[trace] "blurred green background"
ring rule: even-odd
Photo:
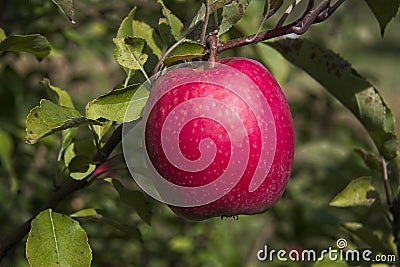
[[[93,253],[93,266],[312,266],[303,262],[259,262],[256,253],[266,245],[272,249],[324,249],[336,246],[336,239],[346,238],[350,247],[367,247],[361,241],[353,237],[341,226],[345,222],[362,222],[391,246],[390,227],[378,209],[339,209],[328,206],[329,201],[355,177],[373,175],[354,151],[356,147],[374,150],[366,132],[349,111],[342,106],[317,83],[300,70],[293,67],[264,43],[224,52],[220,57],[243,56],[256,59],[264,63],[275,75],[288,99],[294,120],[296,139],[296,152],[292,176],[284,195],[276,207],[263,214],[254,216],[240,216],[238,220],[216,218],[201,222],[190,222],[176,216],[164,205],[153,201],[152,226],[144,224],[131,207],[120,203],[117,192],[106,182],[97,182],[89,188],[70,197],[58,210],[68,214],[84,208],[95,208],[103,210],[113,218],[113,222],[79,220],[88,233]],[[71,95],[78,109],[83,112],[85,104],[124,81],[126,75],[114,58],[114,45],[112,41],[122,20],[134,6],[138,7],[134,17],[155,27],[162,11],[155,0],[118,1],[90,0],[75,1],[75,24],[71,24],[51,1],[3,0],[0,4],[0,26],[8,35],[38,33],[47,37],[53,46],[52,55],[39,62],[30,54],[6,52],[0,54],[0,183],[0,239],[33,214],[51,195],[54,179],[69,179],[60,175],[57,154],[59,143],[57,134],[32,145],[25,144],[25,117],[41,98],[49,98],[40,81],[47,76],[53,84],[67,90]],[[395,18],[381,39],[378,23],[363,0],[346,2],[332,18],[311,28],[304,36],[332,49],[351,62],[355,68],[375,85],[386,100],[396,117],[400,117],[398,85],[400,81],[400,51],[399,18]],[[223,38],[227,39],[255,33],[261,20],[264,1],[253,0],[241,21]],[[184,0],[164,2],[184,23],[189,24],[202,1]],[[1,266],[27,266],[23,240],[0,265]],[[134,182],[123,167],[123,158],[119,149],[112,163],[119,169],[113,175],[128,184]],[[118,225],[141,230],[142,240],[135,231],[123,231]],[[263,28],[272,27],[280,15],[276,14]],[[382,190],[380,180],[374,179],[377,189]],[[78,138],[85,139],[87,134],[81,133]],[[400,130],[398,121],[395,127]]]

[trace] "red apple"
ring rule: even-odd
[[[93,172],[92,176],[104,178],[105,177],[115,177],[115,170],[112,169],[113,167],[111,163],[109,162],[104,162],[104,163],[97,167],[95,171]]]
[[[214,63],[205,63],[195,68],[188,66],[174,69],[164,74],[153,83],[149,100],[144,110],[144,141],[148,163],[154,170],[153,181],[161,200],[168,204],[176,214],[192,220],[201,220],[217,216],[235,216],[241,214],[254,214],[261,213],[275,205],[282,195],[290,174],[294,152],[294,132],[289,106],[277,82],[265,67],[257,61],[244,58],[227,58]]]

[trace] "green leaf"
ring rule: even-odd
[[[51,46],[47,39],[43,36],[38,34],[32,34],[30,35],[14,35],[10,36],[3,40],[0,44],[0,51],[28,52],[34,55],[39,61],[50,54],[51,50]]]
[[[144,39],[140,38],[132,37],[128,37],[122,38],[118,37],[113,39],[116,46],[115,53],[115,57],[120,65],[129,69],[136,70],[143,70],[143,66],[148,59],[148,55],[142,52],[146,43]]]
[[[221,35],[229,30],[236,22],[240,20],[244,14],[246,9],[250,2],[250,0],[237,0],[223,7],[222,16],[222,21],[219,27],[219,30],[218,34]]]
[[[136,191],[129,190],[124,187],[119,180],[114,180],[112,181],[115,188],[118,192],[120,196],[121,201],[122,201],[126,204],[134,208],[142,220],[149,225],[151,224],[152,206],[151,202],[149,200],[143,192],[135,190]]]
[[[70,108],[74,108],[74,105],[70,96],[67,91],[61,89],[61,88],[51,85],[49,79],[46,78],[42,80],[42,84],[51,92],[54,92],[56,95],[56,103],[61,106],[69,107]],[[71,144],[72,140],[76,135],[77,131],[77,128],[71,128],[64,130],[62,133],[62,144],[59,153],[58,160],[60,160],[66,148]]]
[[[40,139],[44,137],[59,131],[75,127],[82,125],[95,124],[101,124],[100,122],[93,120],[88,119],[84,117],[76,110],[72,108],[64,107],[58,105],[48,100],[42,99],[40,102],[40,106],[33,108],[29,113],[26,120],[26,142],[29,144],[34,144]]]
[[[98,219],[102,218],[104,216],[98,212],[99,211],[93,208],[86,208],[88,209],[83,209],[78,211],[71,214],[70,213],[70,217],[75,218],[79,218],[92,217]]]
[[[317,45],[307,40],[299,39],[284,39],[278,41],[266,43],[278,51],[288,60],[295,65],[301,68],[319,82],[333,95],[347,107],[360,121],[368,131],[379,151],[387,160],[393,159],[398,154],[398,142],[394,128],[394,118],[391,111],[377,90],[363,77],[354,70],[348,62],[332,51]]]
[[[225,6],[226,5],[227,5],[234,1],[232,0],[211,0],[213,1],[209,1],[209,7],[210,13],[211,13]]]
[[[62,12],[72,23],[75,23],[74,19],[74,15],[73,0],[51,0]]]
[[[134,7],[130,12],[127,17],[125,17],[121,23],[117,32],[117,38],[124,38],[128,36],[133,36],[134,33],[133,28],[133,17],[136,10],[136,7]]]
[[[72,159],[77,156],[84,156],[88,158],[89,158],[93,157],[94,153],[95,153],[96,149],[93,139],[87,139],[85,140],[80,140],[73,143],[69,146],[68,147],[65,152],[64,157],[65,166],[68,166]]]
[[[92,159],[96,148],[92,139],[84,140],[72,143],[66,148],[64,156],[64,162],[70,173],[70,175],[73,179],[80,180],[85,178],[90,175],[94,171],[96,167]]]
[[[212,0],[214,1],[209,1],[209,12],[210,14],[219,9],[223,7],[228,4],[229,4],[234,0]],[[197,12],[191,23],[189,28],[191,28],[196,25],[202,21],[204,21],[206,8],[205,9],[205,4],[203,3]]]
[[[167,57],[164,62],[166,65],[170,64],[176,61],[201,57],[205,48],[206,47],[198,42],[192,41],[186,41],[184,42],[183,42],[175,48],[171,56]]]
[[[267,15],[267,18],[272,16],[272,15],[276,13],[283,4],[283,0],[265,0],[263,16]]]
[[[1,27],[0,29],[0,43],[6,39],[7,37],[3,29]]]
[[[179,40],[182,36],[183,26],[183,24],[179,18],[175,15],[167,8],[162,0],[158,0],[157,2],[161,5],[163,15],[166,19],[167,24],[170,28],[171,33],[172,37],[174,37],[175,40]]]
[[[385,1],[379,0],[365,0],[368,5],[378,21],[381,31],[381,35],[383,38],[385,29],[388,24],[396,15],[399,8],[400,2],[400,0]]]
[[[355,151],[356,153],[360,155],[366,165],[371,169],[381,171],[382,169],[382,159],[376,154],[365,150],[360,148],[356,148]]]
[[[348,222],[343,224],[343,227],[346,229],[355,236],[362,240],[363,242],[369,246],[373,252],[377,254],[379,253],[383,253],[388,255],[391,254],[395,254],[392,250],[388,245],[388,241],[381,240],[375,232],[371,229],[362,225],[362,224],[355,222]]]
[[[92,258],[92,254],[91,249],[88,243],[88,238],[86,233],[78,222],[65,215],[54,212],[50,209],[41,212],[32,222],[26,245],[26,256],[31,267],[39,267],[48,266],[46,267],[70,266],[83,267],[90,266]]]
[[[113,121],[109,120],[108,120],[104,122],[103,121],[103,125],[93,125],[93,128],[95,132],[99,139],[99,140],[103,140],[102,139],[109,130],[112,129]]]
[[[371,206],[375,201],[375,199],[369,197],[369,193],[370,193],[376,190],[371,183],[371,177],[361,177],[352,181],[338,194],[334,198],[329,204],[330,206],[337,207],[343,207],[366,206]]]
[[[71,108],[74,108],[74,105],[70,96],[67,91],[64,90],[58,87],[51,85],[50,80],[46,78],[42,80],[42,85],[43,83],[44,87],[53,92],[56,93],[57,97],[56,96],[56,101],[58,105]]]
[[[81,180],[89,176],[96,169],[96,165],[94,164],[93,163],[91,159],[85,156],[79,155],[78,155],[71,160],[68,165],[68,169],[72,178],[76,180]]]
[[[149,91],[142,86],[139,87],[137,84],[120,89],[117,89],[95,99],[87,104],[86,109],[86,115],[89,119],[93,119],[104,118],[113,121],[121,122],[121,123],[135,120],[139,118],[142,110],[146,103],[149,95]],[[126,114],[127,109],[129,105],[133,105],[135,107],[134,109],[130,108],[130,114]]]
[[[157,43],[161,43],[160,37],[156,34],[153,28],[152,28],[147,24],[143,22],[134,20],[132,23],[133,27],[133,37],[141,38],[145,40],[148,46],[157,57],[158,58],[160,58],[162,53],[161,49],[158,47]]]

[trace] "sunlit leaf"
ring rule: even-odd
[[[93,162],[92,159],[82,155],[78,155],[71,160],[68,165],[68,169],[70,173],[70,175],[73,179],[80,180],[85,178],[89,176],[95,170],[96,166]]]
[[[142,110],[146,103],[149,95],[149,91],[142,86],[139,87],[137,84],[125,88],[119,89],[114,90],[104,95],[99,97],[92,101],[87,104],[86,109],[86,116],[90,119],[94,119],[103,118],[107,119],[111,121],[124,122],[135,120],[139,118]],[[126,114],[127,109],[128,105],[132,105],[130,109],[130,113]],[[132,109],[132,106],[135,106],[135,109]]]
[[[213,1],[209,1],[209,12],[210,14],[219,9],[223,7],[228,4],[229,4],[234,0],[215,0]],[[203,3],[197,12],[190,25],[190,28],[194,26],[204,20],[206,10],[205,5]]]
[[[72,108],[75,108],[71,98],[67,91],[63,90],[62,89],[51,84],[49,79],[44,79],[43,78],[42,83],[50,92],[54,92],[56,95],[56,102],[61,106]],[[77,128],[71,128],[64,130],[62,133],[62,144],[59,153],[58,159],[60,160],[62,155],[67,147],[71,144],[72,140],[76,135],[77,132]]]
[[[56,93],[56,100],[58,105],[71,108],[74,108],[74,105],[70,96],[68,92],[58,87],[51,84],[49,79],[46,78],[42,80],[42,83],[48,90],[53,92]]]
[[[0,51],[4,51],[25,52],[30,53],[34,55],[39,61],[50,54],[51,50],[51,46],[47,39],[43,36],[38,34],[33,34],[29,35],[13,35],[9,36],[0,43]]]
[[[72,23],[75,23],[74,19],[74,15],[73,0],[51,0],[65,15]]]
[[[38,267],[49,266],[47,267],[70,266],[83,267],[90,266],[92,258],[92,252],[88,242],[87,234],[78,222],[65,215],[53,212],[50,208],[40,213],[32,222],[26,245],[26,256],[31,267]]]
[[[93,162],[92,158],[95,153],[95,147],[94,142],[91,138],[87,140],[84,140],[72,143],[66,149],[64,155],[64,161],[65,165],[70,173],[70,176],[74,179],[79,180],[83,179],[92,174],[96,167]]]
[[[121,38],[123,37],[118,37],[113,39],[116,46],[115,53],[115,57],[120,65],[129,69],[136,70],[142,70],[144,65],[148,58],[148,55],[142,52],[146,43],[144,39],[135,37],[129,37]]]
[[[90,217],[97,218],[101,218],[103,217],[96,209],[92,208],[86,208],[88,209],[83,209],[78,211],[71,214],[70,213],[70,217],[75,218],[81,218]]]
[[[133,17],[136,10],[136,7],[134,7],[130,12],[127,17],[124,18],[119,27],[117,33],[117,38],[124,38],[128,36],[133,36],[134,33],[133,28]]]
[[[159,37],[156,33],[153,28],[152,28],[147,24],[141,21],[134,20],[132,23],[133,27],[133,37],[136,37],[144,39],[154,54],[155,55],[159,58],[161,57],[161,50],[157,44],[162,42],[161,41]]]
[[[122,201],[128,205],[134,208],[142,220],[148,224],[149,225],[151,224],[152,206],[151,202],[149,200],[143,192],[135,190],[136,191],[129,190],[127,189],[122,185],[120,181],[114,179],[113,182],[112,180],[114,186],[118,192]]]
[[[0,29],[0,43],[6,39],[7,37],[3,29],[1,27]]]
[[[241,19],[244,14],[246,9],[250,2],[250,0],[237,0],[239,1],[234,1],[231,3],[223,7],[222,16],[222,21],[219,27],[219,35],[221,35],[229,30],[235,23]]]
[[[173,52],[171,56],[167,57],[164,63],[168,65],[169,64],[176,61],[195,58],[200,57],[204,54],[203,53],[205,47],[201,44],[197,42],[191,41],[185,41],[176,47]]]
[[[383,37],[386,27],[391,20],[395,17],[398,11],[400,3],[400,0],[385,1],[379,0],[365,0],[368,5],[375,16],[379,23],[381,32],[381,36]]]
[[[166,19],[167,24],[170,28],[171,34],[174,38],[175,40],[179,40],[182,37],[183,25],[182,21],[167,8],[162,0],[158,0],[157,2],[162,6],[162,11],[163,15]]]
[[[371,183],[371,177],[361,177],[351,181],[341,192],[337,194],[334,198],[329,204],[330,206],[339,207],[367,206],[372,205],[375,201],[375,199],[370,197],[368,194],[376,190]]]
[[[34,144],[41,138],[59,131],[75,127],[82,125],[95,124],[101,124],[100,122],[93,120],[88,119],[80,114],[76,109],[60,106],[48,100],[42,99],[40,102],[40,106],[33,108],[29,113],[26,120],[26,142],[30,144]]]
[[[307,40],[299,39],[284,39],[278,41],[266,43],[278,51],[288,60],[305,71],[324,86],[327,90],[347,107],[361,122],[368,131],[381,154],[388,160],[394,159],[398,152],[398,142],[394,128],[394,118],[391,111],[377,90],[373,85],[353,69],[349,63],[341,57],[330,50],[322,47]]]

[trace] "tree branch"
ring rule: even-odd
[[[220,53],[227,50],[247,45],[256,43],[277,37],[293,33],[298,34],[302,34],[307,31],[309,27],[313,24],[321,22],[330,17],[345,0],[339,0],[332,6],[330,6],[330,0],[323,0],[313,9],[314,0],[309,0],[309,5],[302,17],[289,25],[279,27],[252,35],[239,38],[220,43],[219,40],[211,38],[208,43],[213,47],[212,52],[210,48],[205,49],[203,58],[208,58],[211,53]],[[30,218],[7,237],[0,241],[0,261],[7,255],[8,251],[14,247],[18,243],[28,234],[30,229],[32,220],[42,211],[50,208],[54,210],[62,201],[73,193],[89,186],[92,181],[88,177],[82,180],[72,180],[64,186],[55,191],[49,201]],[[112,135],[101,150],[101,162],[97,163],[96,168],[102,164],[109,156],[122,139],[122,123],[114,131]],[[198,25],[194,25],[181,39],[166,51],[155,67],[155,73],[159,70],[164,60],[172,50],[185,40],[187,35]],[[393,212],[399,210],[398,205],[393,205],[391,210],[395,217],[395,221],[400,219],[400,212]],[[97,152],[93,159],[97,159],[99,155]],[[280,23],[284,24],[284,20]]]
[[[42,208],[35,212],[33,216],[21,225],[12,233],[8,236],[1,240],[0,247],[0,262],[14,246],[20,242],[29,232],[31,227],[31,222],[38,214],[44,210],[49,209],[54,209],[65,199],[73,193],[90,185],[91,181],[88,179],[90,176],[82,180],[72,180],[63,187],[59,187],[57,191],[54,192],[52,196],[47,203],[42,206]],[[122,140],[122,123],[114,131],[111,136],[101,150],[102,161],[96,165],[96,168],[102,164],[109,156],[116,147]],[[97,161],[98,156],[96,151],[94,157]]]
[[[330,6],[330,0],[324,0],[319,3],[315,8],[311,8],[314,1],[309,0],[309,5],[302,17],[295,21],[287,25],[262,32],[248,36],[243,37],[226,41],[227,42],[219,42],[217,52],[220,53],[227,50],[244,46],[250,44],[254,44],[263,41],[271,39],[276,37],[283,36],[289,34],[302,34],[306,32],[312,24],[318,23],[323,21],[330,17],[338,8],[341,5],[346,1],[344,0],[339,0],[332,6]],[[210,49],[205,49],[204,54],[206,55],[210,53]]]

